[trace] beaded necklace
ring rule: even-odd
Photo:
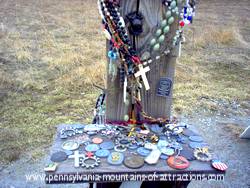
[[[157,28],[155,35],[155,37],[150,40],[150,52],[144,53],[141,58],[138,55],[130,40],[124,19],[119,12],[119,0],[98,0],[98,6],[100,15],[101,15],[103,27],[103,31],[106,37],[110,42],[110,49],[108,53],[108,56],[110,60],[109,65],[109,72],[112,76],[112,81],[116,78],[119,68],[120,80],[122,86],[123,84],[124,96],[124,100],[125,104],[129,105],[127,94],[131,96],[132,109],[130,113],[130,118],[127,114],[124,118],[125,122],[132,119],[136,122],[135,107],[143,117],[152,121],[158,120],[162,122],[169,121],[166,119],[155,119],[146,115],[146,113],[142,110],[140,94],[140,90],[142,89],[142,80],[146,90],[150,89],[149,85],[147,81],[146,74],[150,69],[146,66],[153,62],[170,53],[171,50],[179,44],[182,36],[183,28],[186,23],[185,20],[190,19],[188,10],[188,0],[186,3],[181,14],[179,16],[180,8],[176,5],[181,5],[183,0],[173,0],[162,0],[163,4],[166,8],[164,18],[161,22],[161,28]],[[179,20],[179,27],[173,39],[171,47],[164,50],[157,55],[154,54],[160,51],[162,44],[165,42],[166,36],[170,30],[170,26],[175,22],[174,14]]]

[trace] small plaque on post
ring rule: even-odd
[[[172,80],[169,78],[161,78],[159,81],[157,89],[157,96],[165,97],[169,97],[171,91],[172,85]]]

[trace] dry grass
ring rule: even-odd
[[[0,11],[6,18],[4,25],[4,35],[1,34],[0,49],[0,100],[0,136],[1,140],[0,151],[0,160],[6,162],[17,159],[21,153],[29,151],[34,159],[40,156],[40,152],[35,148],[46,147],[51,143],[55,130],[55,125],[60,123],[91,122],[93,109],[99,90],[93,87],[93,83],[104,86],[105,76],[105,41],[100,29],[100,19],[97,12],[96,2],[91,0],[59,1],[49,1],[21,0],[12,5],[13,1],[0,2]],[[246,80],[250,69],[242,69],[241,65],[236,65],[232,63],[225,63],[217,61],[212,63],[203,59],[200,47],[205,48],[212,45],[228,45],[235,42],[234,30],[212,28],[196,36],[190,46],[184,50],[185,55],[181,58],[177,68],[177,76],[175,85],[174,106],[176,112],[191,113],[195,110],[220,111],[226,108],[221,103],[229,106],[235,101],[243,103],[249,96],[250,91]],[[192,32],[187,34],[192,37]],[[196,48],[191,48],[193,43]],[[190,51],[194,54],[187,55]]]
[[[209,27],[205,27],[205,29],[201,32],[199,36],[195,36],[194,41],[194,46],[198,48],[204,48],[208,46],[209,45],[215,45],[213,44],[220,45],[229,45],[234,44],[232,43],[236,41],[235,29],[233,28],[219,28],[215,26],[211,26]]]

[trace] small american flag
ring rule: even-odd
[[[218,160],[213,160],[212,162],[212,166],[216,169],[221,171],[225,171],[228,167],[227,165]]]

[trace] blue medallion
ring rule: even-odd
[[[147,156],[152,152],[150,150],[143,148],[145,147],[141,147],[137,149],[137,153],[142,156]]]
[[[111,141],[106,141],[100,144],[100,148],[103,149],[110,150],[114,148],[114,143]]]
[[[104,158],[109,156],[110,152],[109,150],[104,149],[100,149],[96,151],[95,154],[97,157]]]
[[[108,163],[112,165],[121,165],[123,163],[124,159],[124,155],[122,153],[118,152],[113,152],[108,156],[107,161]]]
[[[198,148],[202,148],[208,146],[208,144],[204,143],[194,142],[190,142],[189,145],[190,148],[194,149]]]
[[[200,136],[190,136],[189,139],[190,141],[195,142],[203,142],[203,138]]]
[[[96,144],[90,144],[86,146],[85,149],[86,151],[90,152],[94,152],[98,150],[99,150],[99,146]]]

